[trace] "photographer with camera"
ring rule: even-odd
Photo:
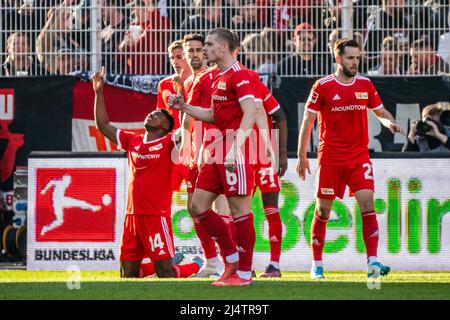
[[[422,120],[417,120],[412,123],[410,131],[408,135],[407,141],[404,146],[402,151],[438,152],[450,152],[450,110],[443,110],[439,104],[433,104],[425,107],[422,111]]]

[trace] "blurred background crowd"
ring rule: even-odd
[[[193,32],[206,35],[209,30],[218,27],[230,28],[238,33],[241,41],[240,61],[261,73],[269,73],[285,76],[317,77],[332,73],[335,67],[331,49],[335,41],[342,36],[350,36],[357,40],[363,52],[360,71],[370,76],[435,75],[450,73],[450,6],[447,0],[135,0],[0,0],[0,16],[1,76],[48,75],[62,75],[91,70],[101,65],[105,65],[107,72],[115,74],[172,74],[167,56],[167,47],[173,41]]]

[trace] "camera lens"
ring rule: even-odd
[[[427,134],[425,133],[429,131],[432,129],[430,125],[421,120],[420,119],[417,123],[416,128],[416,135],[420,136],[424,136]],[[430,119],[425,119],[428,120]]]

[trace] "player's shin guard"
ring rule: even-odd
[[[230,235],[227,225],[219,215],[210,209],[196,217],[208,234],[217,241],[221,251],[226,257],[228,257],[237,253],[236,247]],[[236,262],[237,258],[235,261],[226,261],[229,262]]]
[[[247,279],[251,278],[252,263],[253,253],[256,237],[255,233],[254,224],[253,214],[252,213],[233,219],[236,227],[237,239],[237,243],[239,255],[239,259],[238,274],[241,278]]]
[[[149,262],[147,263],[141,263],[140,268],[140,273],[139,277],[142,278],[149,276],[151,276],[155,274],[155,270],[153,262]]]
[[[264,211],[266,218],[268,222],[270,247],[271,259],[272,262],[279,262],[281,253],[282,239],[282,225],[280,216],[278,206],[264,206]]]
[[[323,248],[324,246],[326,234],[326,226],[328,219],[321,219],[319,215],[317,209],[314,213],[313,220],[311,226],[311,244],[313,253],[313,257],[314,261],[321,261],[322,259]]]
[[[176,278],[187,278],[194,274],[199,272],[200,268],[200,267],[197,263],[193,262],[191,263],[181,264],[177,265],[173,265],[173,269],[174,269],[176,274]]]
[[[376,257],[377,255],[378,242],[379,238],[379,234],[378,225],[375,212],[367,212],[362,214],[362,230],[364,242],[366,247],[367,257]]]
[[[194,221],[194,225],[196,232],[201,244],[206,259],[211,259],[216,257],[217,255],[216,249],[215,242],[211,237],[206,231],[202,225],[198,220],[194,218],[193,221]]]

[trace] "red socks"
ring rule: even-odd
[[[199,265],[197,263],[193,262],[191,263],[181,264],[177,265],[173,265],[173,269],[175,270],[176,274],[176,278],[187,278],[193,274],[198,272],[200,269]]]
[[[217,255],[215,242],[206,231],[202,225],[198,220],[194,218],[193,221],[194,221],[194,225],[197,235],[199,239],[204,252],[205,257],[206,259],[210,259],[216,257]]]
[[[377,254],[378,242],[379,236],[378,225],[375,212],[367,212],[362,214],[362,229],[363,237],[366,247],[367,257],[375,256],[376,258]]]
[[[328,219],[324,220],[320,218],[317,211],[315,210],[313,220],[311,226],[311,245],[313,253],[313,257],[314,261],[322,261],[322,256],[326,233],[326,226]]]
[[[230,235],[229,228],[228,230],[227,225],[219,215],[210,209],[196,217],[203,227],[205,231],[209,234],[211,238],[217,242],[221,251],[225,256],[229,256],[236,253],[236,247]]]
[[[264,211],[266,218],[268,222],[269,230],[270,251],[271,255],[271,261],[279,262],[281,253],[282,241],[282,225],[280,216],[278,206],[264,206]]]
[[[147,263],[141,263],[140,268],[140,273],[139,277],[142,278],[155,274],[155,271],[153,262],[149,262]]]
[[[253,214],[251,213],[234,219],[234,223],[236,228],[237,239],[237,243],[239,255],[239,262],[238,271],[251,272],[252,268],[252,263],[253,253],[256,237],[255,233],[254,224]]]

